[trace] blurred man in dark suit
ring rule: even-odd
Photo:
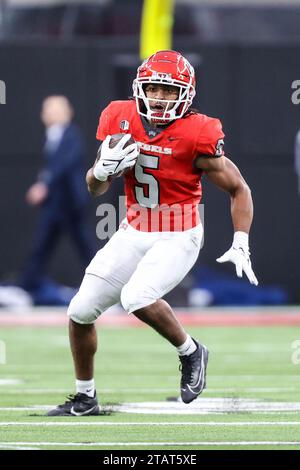
[[[88,200],[88,194],[85,183],[84,158],[85,151],[83,138],[80,130],[72,123],[73,109],[67,98],[63,96],[49,96],[42,102],[41,119],[46,129],[46,140],[44,148],[44,156],[45,164],[38,176],[38,181],[31,186],[27,192],[26,199],[30,205],[40,206],[40,216],[32,250],[22,275],[21,286],[27,290],[31,290],[40,287],[44,281],[44,268],[52,253],[62,232],[68,231],[77,247],[83,267],[89,262],[96,251],[95,243],[89,230],[86,218],[86,204]]]

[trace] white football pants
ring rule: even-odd
[[[186,275],[197,260],[202,242],[203,234],[202,224],[183,232],[141,232],[130,226],[125,219],[117,231],[102,249],[100,249],[86,269],[86,273],[79,290],[69,305],[68,314],[75,322],[82,324],[89,324],[94,322],[100,314],[113,305],[121,301],[123,308],[130,313],[152,304],[174,288]]]

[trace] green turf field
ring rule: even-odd
[[[148,328],[104,328],[99,331],[99,349],[97,355],[96,380],[98,393],[104,412],[102,416],[89,418],[45,417],[44,406],[62,403],[66,395],[74,391],[71,359],[66,328],[57,327],[7,327],[1,329],[0,338],[6,345],[7,361],[5,365],[0,365],[0,449],[10,448],[59,449],[186,449],[300,449],[300,402],[297,411],[280,411],[276,406],[292,402],[296,406],[300,399],[300,364],[296,365],[291,362],[292,342],[300,338],[300,331],[292,327],[244,328],[190,328],[189,332],[207,345],[210,351],[207,387],[195,405],[206,414],[184,413],[191,406],[166,401],[168,397],[177,397],[179,389],[178,359],[172,347]],[[154,405],[158,414],[152,414],[152,405],[148,405],[149,414],[131,413],[113,411],[113,406],[137,402],[141,405],[145,402],[162,402],[162,407]],[[226,413],[217,412],[218,405],[223,397],[228,397],[229,409]],[[162,414],[177,405],[179,405],[178,414]],[[264,411],[256,412],[256,402],[265,406]],[[254,405],[254,411],[248,411],[247,403]],[[239,411],[240,403],[244,405],[244,409]],[[206,402],[211,404],[208,412]],[[273,403],[275,410],[269,411]],[[241,399],[253,399],[248,402]]]

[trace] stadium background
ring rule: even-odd
[[[280,286],[287,290],[290,304],[300,302],[299,277],[300,202],[294,165],[294,138],[300,126],[300,106],[292,103],[292,81],[299,79],[300,1],[278,2],[235,2],[217,1],[204,2],[178,0],[175,4],[173,48],[186,54],[195,66],[198,79],[195,105],[204,113],[221,118],[226,135],[226,153],[238,165],[252,189],[255,207],[255,217],[250,239],[253,264],[262,286]],[[0,186],[1,254],[0,279],[7,282],[14,280],[25,259],[33,236],[37,212],[25,204],[24,195],[41,165],[41,150],[44,136],[39,114],[42,98],[53,93],[66,94],[74,104],[77,122],[85,133],[88,145],[87,168],[93,162],[97,146],[95,132],[100,111],[113,99],[125,99],[131,92],[131,83],[139,62],[139,36],[142,2],[133,0],[73,2],[40,1],[1,1],[0,78],[6,82],[6,104],[0,106]],[[232,267],[216,265],[215,258],[224,252],[231,243],[232,233],[228,197],[204,182],[205,223],[206,239],[198,263],[233,275]],[[70,241],[64,239],[51,262],[50,273],[55,280],[67,285],[78,286],[82,272]],[[99,202],[116,202],[117,193],[123,190],[120,182],[99,201],[91,201],[90,220],[95,228],[97,221],[95,210]]]

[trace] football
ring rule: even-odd
[[[122,133],[116,133],[118,134],[113,134],[111,137],[109,145],[110,148],[114,148],[117,144],[126,134]],[[135,140],[131,137],[128,141],[124,146],[124,148],[125,148],[130,145],[135,143]]]

